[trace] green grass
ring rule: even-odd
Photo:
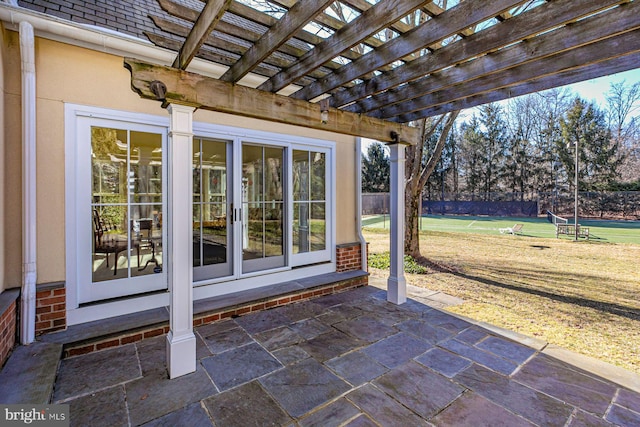
[[[640,290],[640,271],[637,267],[640,256],[640,244],[611,242],[616,234],[623,234],[630,240],[640,232],[637,228],[596,227],[609,239],[575,242],[567,237],[556,239],[552,225],[536,219],[514,220],[463,217],[459,219],[445,218],[429,218],[424,221],[425,230],[420,233],[421,254],[431,263],[426,274],[406,274],[408,283],[462,298],[465,303],[447,308],[452,312],[541,339],[545,341],[640,373],[640,303],[637,296]],[[364,227],[363,233],[369,244],[371,259],[385,260],[389,246],[389,231],[381,228]],[[524,223],[525,236],[501,235],[496,228],[512,225],[517,222]],[[388,278],[388,270],[373,267],[369,269],[373,277]]]
[[[495,217],[475,216],[449,216],[429,215],[421,218],[421,230],[498,235],[500,228],[512,227],[516,222],[524,225],[522,232],[522,236],[545,238],[555,238],[555,227],[544,218]],[[580,220],[580,224],[589,228],[591,242],[618,243],[631,243],[640,244],[640,221],[587,220],[589,219]],[[389,215],[384,215],[363,217],[363,226],[375,228],[389,228]],[[572,239],[567,236],[560,236],[560,239]]]

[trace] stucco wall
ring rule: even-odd
[[[130,73],[123,66],[123,58],[38,38],[36,42],[37,114],[37,137],[38,269],[38,284],[65,280],[64,141],[64,103],[73,103],[164,116],[168,115],[158,102],[143,100],[130,89]],[[4,178],[11,177],[10,188],[5,187],[6,224],[4,237],[7,245],[13,249],[4,257],[7,268],[7,284],[11,286],[20,284],[20,166],[19,117],[14,112],[19,110],[20,94],[18,34],[7,30],[5,34],[6,66],[11,77],[6,79],[7,97],[5,120],[18,126],[6,126],[7,144],[7,171]],[[355,215],[355,173],[354,169],[355,139],[351,137],[204,111],[197,111],[194,120],[337,141],[337,202],[337,244],[357,240],[354,223]]]

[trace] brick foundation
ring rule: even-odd
[[[362,267],[362,260],[361,245],[358,241],[357,243],[350,243],[337,245],[336,250],[336,272],[342,272],[356,270],[365,270],[367,269]],[[368,243],[367,245],[367,256],[368,254]]]
[[[311,299],[325,295],[336,293],[363,286],[368,285],[368,277],[364,276],[353,279],[279,296],[272,298],[224,308],[223,310],[194,315],[193,327],[201,326],[228,318],[237,317],[249,313]],[[118,336],[106,337],[98,340],[65,347],[63,354],[64,358],[83,354],[140,341],[144,339],[165,334],[169,331],[169,325],[166,323],[143,329],[128,332]]]
[[[17,298],[18,292],[16,291],[10,295],[9,292],[3,293],[0,297],[7,298],[4,302],[0,304],[0,368],[4,365],[16,343],[17,311]]]
[[[36,294],[36,320],[35,329],[36,335],[40,335],[46,333],[66,328],[66,289],[63,284],[55,284],[51,285],[42,285],[37,287]]]

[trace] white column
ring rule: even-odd
[[[167,336],[167,365],[170,379],[196,371],[196,342],[193,330],[192,247],[192,142],[193,136],[192,123],[194,108],[170,103],[168,107],[170,118],[168,153],[168,207],[167,211],[168,225],[168,283],[170,294],[170,330]]]
[[[389,145],[391,166],[390,171],[390,228],[390,275],[388,279],[387,301],[397,304],[402,304],[406,302],[406,280],[404,274],[404,235],[405,213],[405,146],[397,143]]]
[[[22,275],[20,340],[23,345],[31,344],[35,339],[37,260],[36,248],[37,244],[36,215],[36,84],[35,65],[34,30],[32,24],[22,21],[19,26],[19,32],[22,76],[22,144],[23,151],[22,160],[22,246]]]

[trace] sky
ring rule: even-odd
[[[595,101],[600,108],[604,108],[606,104],[606,93],[609,91],[611,83],[619,83],[623,81],[628,85],[640,82],[640,69],[637,69],[629,71],[569,85],[567,87],[578,94],[581,98],[590,101]],[[363,139],[362,151],[365,152],[369,144],[374,141]],[[638,107],[634,115],[640,115],[640,104]]]
[[[600,107],[604,107],[606,102],[605,95],[609,90],[611,83],[617,83],[625,81],[627,85],[640,82],[640,69],[636,69],[627,72],[616,74],[574,84],[569,86],[572,90],[579,94],[580,97],[586,100],[595,101]]]

